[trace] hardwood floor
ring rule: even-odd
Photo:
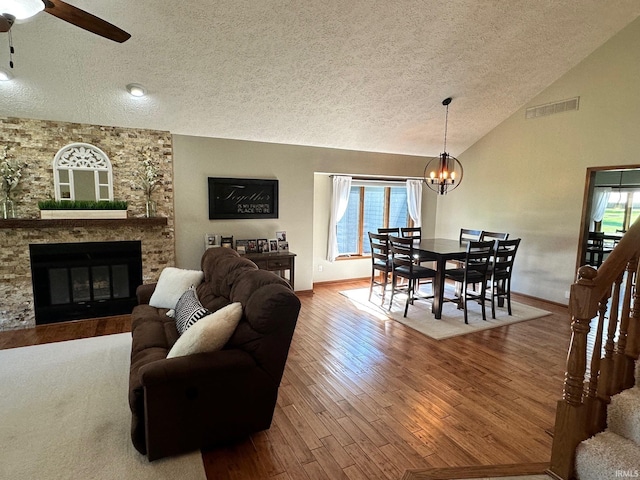
[[[568,313],[564,307],[518,296],[515,300],[552,311],[551,316],[440,341],[432,340],[394,321],[376,317],[353,306],[339,291],[369,285],[363,281],[315,286],[314,296],[301,296],[302,308],[288,359],[271,428],[233,446],[202,453],[209,480],[250,480],[383,479],[420,478],[419,471],[437,468],[489,465],[521,464],[529,466],[550,461],[551,437],[545,432],[553,428],[556,401],[561,398],[565,362],[570,333]],[[34,329],[0,333],[0,349],[126,331],[130,328],[128,316],[38,327]]]

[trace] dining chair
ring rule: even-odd
[[[482,230],[469,229],[461,228],[460,230],[459,241],[460,245],[468,244],[468,242],[473,241],[480,241],[481,236],[483,232]],[[448,263],[452,264],[456,268],[463,268],[464,262],[460,260],[449,260]]]
[[[604,232],[597,231],[599,232],[589,232],[588,237],[588,241],[586,251],[587,259],[586,257],[587,264],[598,268],[602,263],[604,261],[605,255],[609,254],[613,249],[605,246]]]
[[[404,317],[407,316],[408,308],[409,304],[417,300],[433,298],[433,295],[429,296],[423,296],[417,295],[421,279],[434,279],[436,275],[436,270],[416,264],[414,260],[416,254],[413,239],[408,237],[402,237],[391,235],[389,237],[389,245],[391,253],[392,275],[392,279],[391,296],[389,306],[389,310],[391,310],[394,294],[398,291],[406,292],[407,297],[405,302]],[[406,279],[406,285],[398,287],[398,278]]]
[[[467,245],[467,249],[463,267],[461,268],[451,268],[444,271],[445,279],[453,280],[456,284],[460,284],[459,292],[457,288],[455,298],[449,298],[444,300],[457,303],[459,309],[464,309],[464,318],[465,324],[468,324],[468,301],[471,300],[477,301],[481,306],[483,320],[486,320],[485,300],[490,260],[494,251],[494,241],[470,241]],[[473,285],[479,285],[479,291],[474,290]]]
[[[461,228],[460,231],[459,240],[460,244],[466,243],[470,241],[479,241],[482,234],[482,230],[477,230]]]
[[[404,228],[400,228],[401,236],[404,237],[410,237],[420,239],[421,237],[421,227],[402,227]]]
[[[503,240],[507,240],[509,235],[508,233],[496,232],[482,231],[480,238],[480,241],[488,241]]]
[[[511,280],[514,262],[521,238],[509,240],[496,240],[494,250],[492,261],[490,265],[490,281],[489,279],[490,290],[489,295],[491,300],[492,318],[496,318],[495,313],[495,305],[497,300],[498,306],[502,307],[506,298],[508,315],[512,316],[511,299]]]
[[[370,244],[372,266],[370,287],[368,300],[371,301],[374,286],[382,286],[381,304],[384,304],[387,282],[392,269],[389,248],[388,234],[379,234],[372,232],[368,232]],[[379,274],[381,277],[379,280],[376,278]]]
[[[379,234],[385,233],[383,234],[389,234],[400,235],[400,228],[398,227],[394,227],[396,228],[378,228],[377,230]]]
[[[401,236],[407,238],[411,238],[414,242],[414,247],[416,244],[415,242],[419,243],[421,239],[421,227],[404,227],[400,228]],[[420,264],[424,262],[431,262],[435,260],[431,255],[423,254],[416,250],[414,259],[417,264]]]

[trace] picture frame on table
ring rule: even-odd
[[[267,239],[257,239],[257,251],[260,253],[269,253],[269,244]]]
[[[278,252],[288,252],[289,250],[289,243],[286,241],[278,241]]]
[[[247,253],[256,253],[258,252],[257,245],[257,240],[255,239],[251,239],[247,241]]]
[[[232,248],[234,243],[233,240],[233,236],[222,236],[220,242],[221,247]]]
[[[221,237],[222,236],[210,233],[209,233],[204,235],[205,249],[217,247],[220,247],[220,243]]]
[[[238,253],[240,254],[244,254],[248,252],[248,246],[249,240],[244,240],[238,239],[240,240],[236,240],[236,244],[235,248]]]
[[[286,231],[277,231],[276,233],[276,237],[278,241],[287,241],[287,238]]]
[[[278,252],[278,240],[276,239],[270,239],[268,240],[269,248],[269,252],[273,253],[274,252]]]

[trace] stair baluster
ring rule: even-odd
[[[615,346],[614,340],[617,329],[619,314],[619,305],[621,286],[623,279],[623,273],[621,273],[614,285],[611,307],[608,324],[607,337],[605,344],[605,355],[601,362],[600,380],[598,386],[598,397],[608,404],[610,400],[613,390],[613,357]]]
[[[569,306],[572,332],[567,361],[562,400],[558,401],[549,474],[560,479],[569,480],[574,478],[576,449],[581,442],[606,428],[606,413],[611,397],[633,386],[635,382],[634,372],[640,349],[640,293],[636,290],[636,280],[640,274],[638,259],[640,252],[640,218],[633,224],[598,270],[588,266],[578,268],[578,280],[571,287]],[[597,317],[592,356],[588,358],[588,340],[591,320]],[[608,313],[608,327],[604,326]],[[607,305],[610,296],[611,304]]]

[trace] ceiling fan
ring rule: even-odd
[[[121,43],[129,39],[131,35],[121,29],[102,19],[60,0],[0,0],[0,32],[8,32],[16,20],[24,20],[31,17],[44,10],[45,12],[95,34],[116,42]]]

